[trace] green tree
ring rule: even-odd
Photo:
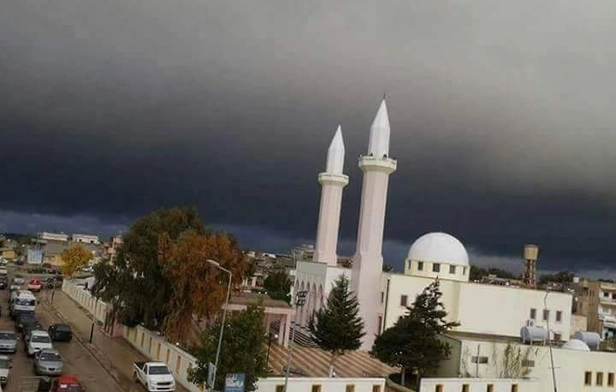
[[[251,392],[255,389],[258,378],[268,375],[265,346],[266,340],[266,330],[263,322],[264,314],[263,309],[254,305],[249,305],[245,311],[233,313],[226,322],[223,338],[214,388],[216,390],[223,390],[225,377],[228,373],[244,373],[246,390]],[[200,344],[195,353],[197,360],[197,366],[189,371],[189,381],[197,385],[201,385],[207,380],[208,368],[208,363],[214,363],[215,359],[220,328],[220,320],[219,320],[202,333],[200,339]]]
[[[329,295],[326,306],[318,310],[311,318],[309,322],[309,329],[320,348],[331,353],[331,359],[330,364],[333,368],[337,357],[344,355],[348,351],[357,350],[361,345],[361,339],[365,334],[363,321],[359,315],[359,305],[357,299],[350,289],[350,284],[349,280],[345,275],[341,275],[336,281]]]
[[[402,384],[405,383],[405,375],[407,371],[417,375],[417,387],[421,378],[428,372],[436,370],[440,362],[448,357],[450,353],[450,345],[438,337],[460,324],[456,322],[449,322],[445,320],[447,314],[441,301],[442,294],[439,287],[439,281],[435,280],[418,295],[406,314],[402,317],[390,328],[377,337],[372,348],[371,355],[385,363],[402,369]]]
[[[285,271],[278,271],[274,273],[269,275],[264,281],[263,286],[267,292],[268,295],[273,299],[282,300],[290,304],[291,302],[290,289],[292,284],[288,276]]]

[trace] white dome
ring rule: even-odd
[[[469,259],[465,248],[459,240],[448,234],[440,232],[432,232],[424,235],[417,239],[410,247],[408,255],[408,259],[415,261],[420,261],[451,264],[469,266]]]
[[[564,344],[563,344],[562,348],[565,349],[577,351],[591,351],[587,344],[580,340],[576,339],[571,339]]]

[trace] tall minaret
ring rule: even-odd
[[[328,150],[326,168],[325,172],[319,174],[318,180],[322,187],[315,253],[312,260],[333,266],[337,266],[337,247],[341,206],[342,192],[343,188],[349,183],[349,177],[343,174],[343,170],[345,150],[342,136],[341,127],[339,126],[331,143]]]
[[[379,108],[370,130],[368,155],[359,157],[359,167],[364,173],[357,240],[357,248],[354,256],[352,270],[352,286],[360,305],[360,314],[364,322],[366,334],[362,343],[362,350],[370,350],[376,335],[379,331],[379,322],[378,315],[383,306],[380,301],[381,279],[383,260],[382,251],[388,182],[389,175],[396,170],[397,162],[389,157],[390,127],[385,98]]]

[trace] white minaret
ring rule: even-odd
[[[389,175],[396,170],[396,160],[389,158],[390,126],[385,99],[383,99],[370,130],[368,154],[359,158],[359,167],[364,173],[357,240],[357,248],[354,256],[352,270],[352,286],[360,305],[360,314],[364,321],[366,334],[362,343],[362,350],[371,350],[375,335],[379,332],[379,316],[382,312],[383,306],[380,301],[382,267],[383,263],[382,249]]]
[[[331,143],[328,150],[326,168],[325,172],[319,174],[318,180],[322,187],[317,233],[316,248],[314,253],[313,260],[333,266],[337,266],[337,247],[341,206],[342,192],[344,187],[349,183],[349,177],[343,174],[343,170],[345,150],[342,136],[341,127],[339,126]]]

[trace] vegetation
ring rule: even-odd
[[[263,309],[251,304],[246,311],[233,313],[227,321],[224,332],[215,383],[213,390],[223,391],[225,375],[231,373],[245,373],[245,387],[248,392],[255,389],[258,378],[268,375],[266,359],[266,331],[263,321],[264,316]],[[208,363],[214,363],[220,330],[220,320],[201,334],[200,347],[196,349],[197,366],[189,371],[189,379],[192,383],[200,385],[206,382],[208,373]]]
[[[409,371],[417,375],[417,387],[420,380],[426,373],[436,370],[440,362],[448,357],[450,353],[450,347],[448,343],[439,338],[443,334],[452,328],[459,325],[459,323],[445,321],[447,314],[441,301],[442,294],[439,287],[439,281],[435,280],[418,295],[405,316],[401,317],[393,327],[389,328],[376,338],[370,354],[385,363],[402,369],[401,382],[405,384],[405,374]]]
[[[291,300],[290,289],[292,284],[286,272],[284,271],[278,271],[268,276],[264,281],[263,285],[269,296],[273,299],[282,300],[290,304]]]
[[[555,274],[545,274],[540,276],[538,282],[541,285],[552,283],[572,283],[575,275],[573,272],[562,271]]]
[[[344,355],[346,351],[357,350],[361,345],[361,339],[365,334],[363,321],[359,315],[359,306],[358,301],[355,296],[350,290],[350,283],[348,279],[345,275],[341,275],[336,281],[334,286],[327,300],[327,304],[316,312],[310,320],[309,324],[309,328],[316,342],[320,348],[331,353],[331,359],[330,364],[333,368],[337,357]]]
[[[60,256],[63,262],[61,269],[64,276],[71,277],[78,271],[85,266],[88,262],[93,256],[92,252],[88,250],[80,244],[76,244],[71,246],[62,252]]]
[[[509,279],[520,279],[520,276],[514,274],[504,270],[497,268],[490,267],[488,268],[482,268],[474,265],[470,265],[470,273],[469,277],[471,281],[480,280],[484,277],[490,275],[494,275],[500,278]]]
[[[132,326],[142,323],[147,329],[163,331],[169,339],[181,342],[186,339],[194,317],[207,317],[218,310],[223,300],[223,292],[226,288],[228,276],[205,261],[212,258],[223,267],[232,271],[234,284],[243,280],[246,263],[234,238],[227,233],[217,232],[207,232],[194,208],[176,207],[166,210],[160,210],[137,219],[123,237],[124,242],[113,262],[107,261],[96,264],[94,271],[97,282],[93,290],[94,295],[113,305],[115,314],[125,325]]]

